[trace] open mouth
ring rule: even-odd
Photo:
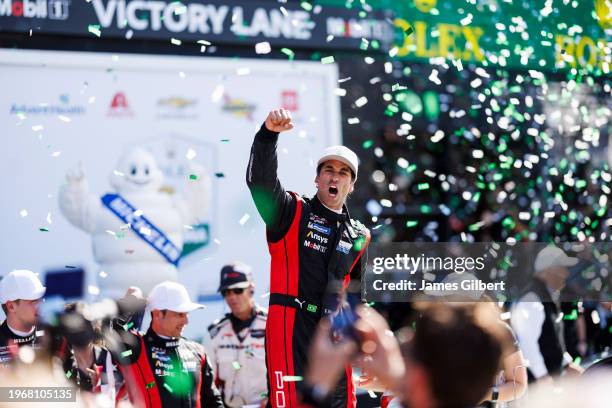
[[[338,188],[335,186],[330,186],[328,192],[329,190],[329,194],[333,197],[336,197],[338,194]]]

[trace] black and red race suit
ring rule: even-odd
[[[133,331],[119,331],[122,337],[124,345],[124,351],[114,356],[125,382],[130,401],[135,407],[160,408],[172,407],[191,408],[223,408],[223,404],[221,396],[214,383],[213,372],[203,348],[200,344],[182,338],[161,338],[150,327],[147,332],[143,334]]]
[[[343,281],[347,286],[352,279],[358,286],[366,263],[366,249],[370,238],[369,231],[358,221],[351,219],[345,205],[341,215],[325,207],[317,197],[307,198],[285,191],[277,177],[277,158],[276,149],[278,133],[269,131],[264,124],[256,135],[252,146],[247,172],[247,182],[256,206],[266,225],[266,232],[271,260],[270,283],[270,296],[266,334],[266,358],[268,377],[269,405],[276,408],[297,407],[299,402],[296,393],[296,381],[286,381],[287,377],[304,376],[309,346],[317,325],[324,311],[323,299],[330,281]],[[332,406],[336,408],[353,408],[356,402],[351,369],[348,365],[332,398]]]

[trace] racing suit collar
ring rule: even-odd
[[[343,222],[348,220],[350,217],[346,205],[343,205],[342,214],[339,214],[329,209],[323,205],[315,193],[311,201],[315,213],[326,218],[330,220]]]
[[[179,347],[180,337],[174,338],[170,338],[166,339],[161,337],[156,333],[154,331],[150,326],[146,334],[147,339],[152,342],[154,346],[166,348],[174,348]]]

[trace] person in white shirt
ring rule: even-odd
[[[558,376],[566,369],[571,373],[580,372],[580,368],[572,363],[572,359],[566,351],[563,330],[563,322],[559,300],[560,292],[565,286],[569,273],[568,267],[576,265],[579,260],[567,256],[560,248],[553,246],[548,246],[538,253],[535,263],[535,274],[531,285],[517,303],[513,306],[511,316],[511,324],[519,341],[520,348],[528,362],[528,373],[530,382],[541,380],[545,382],[550,382],[552,378]]]
[[[241,407],[245,405],[265,406],[267,399],[267,376],[265,354],[265,334],[267,311],[256,304],[253,298],[254,286],[250,269],[247,265],[238,262],[234,262],[223,267],[221,271],[221,278],[219,290],[230,310],[224,317],[213,322],[208,329],[211,340],[209,351],[211,363],[215,372],[215,380],[222,393],[225,405],[229,407]]]

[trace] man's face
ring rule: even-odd
[[[157,310],[153,310],[153,319],[157,321],[156,330],[157,334],[172,337],[180,337],[184,327],[189,323],[187,313],[176,312],[168,310],[164,312]]]
[[[566,281],[569,275],[569,271],[566,267],[560,266],[548,268],[546,273],[547,277],[547,284],[550,288],[554,290],[559,290],[566,286]]]
[[[332,209],[341,209],[349,193],[353,191],[354,184],[349,166],[342,162],[337,160],[329,160],[324,163],[315,179],[317,187],[317,196],[324,205]]]
[[[222,294],[227,304],[230,309],[232,314],[236,316],[242,316],[250,313],[252,306],[252,288],[236,288],[234,289],[226,289],[222,290]]]
[[[23,327],[29,327],[33,326],[37,323],[38,317],[38,310],[39,306],[42,301],[42,298],[34,300],[26,300],[20,299],[13,301],[8,301],[6,305],[9,311]]]

